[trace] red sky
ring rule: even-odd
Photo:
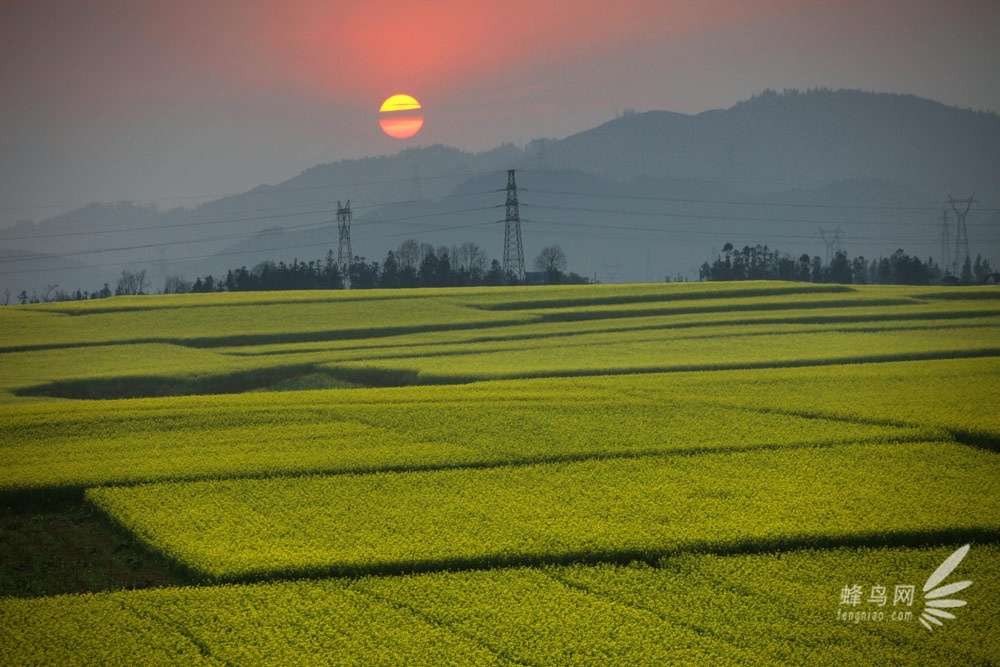
[[[605,122],[625,107],[693,112],[730,105],[766,88],[825,86],[912,93],[959,106],[999,109],[1000,3],[990,1],[856,0],[596,0],[329,1],[307,0],[0,0],[0,226],[17,217],[45,218],[47,205],[128,198],[138,200],[243,191],[260,183],[283,180],[316,163],[394,152],[405,145],[385,137],[378,128],[377,105],[391,93],[408,92],[423,102],[426,123],[413,142],[482,150],[508,140],[519,144],[538,137],[561,137]]]

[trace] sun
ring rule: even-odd
[[[395,94],[386,99],[382,104],[379,111],[379,123],[381,128],[388,136],[398,139],[406,139],[415,135],[421,128],[423,124],[423,117],[421,104],[412,96],[404,94]]]

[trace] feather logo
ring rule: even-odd
[[[943,626],[943,620],[954,620],[957,616],[944,609],[952,609],[964,606],[968,603],[964,600],[948,597],[971,586],[973,582],[967,580],[945,585],[939,586],[953,571],[961,562],[967,554],[971,545],[967,543],[949,556],[929,577],[923,587],[924,597],[924,609],[919,620],[929,631],[934,631],[934,625]]]

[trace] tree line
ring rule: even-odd
[[[476,242],[466,242],[459,246],[435,246],[410,239],[403,242],[398,248],[389,251],[380,263],[356,255],[345,271],[338,263],[331,248],[322,261],[300,262],[296,259],[291,263],[264,261],[249,269],[245,266],[229,270],[224,278],[203,277],[189,284],[177,277],[168,278],[164,293],[188,292],[341,289],[349,285],[350,289],[492,286],[516,284],[520,282],[516,276],[505,273],[499,261],[490,257]],[[526,284],[582,284],[590,281],[574,273],[567,273],[566,255],[558,245],[543,248],[535,260],[536,273],[526,275]]]
[[[745,246],[740,250],[728,243],[712,262],[704,262],[699,269],[699,279],[708,281],[777,280],[822,283],[927,285],[939,283],[973,284],[985,282],[992,272],[989,261],[978,255],[974,261],[967,256],[958,274],[954,276],[930,258],[924,261],[899,249],[888,257],[867,260],[862,255],[851,259],[845,251],[838,250],[826,264],[821,257],[802,254],[796,258],[792,255],[774,250],[765,245]]]
[[[245,266],[228,270],[224,276],[205,275],[190,281],[179,275],[167,276],[160,294],[182,293],[330,289],[343,289],[347,284],[353,289],[484,286],[519,284],[515,275],[505,275],[500,261],[490,258],[478,244],[469,242],[450,247],[419,243],[411,238],[389,252],[380,263],[356,256],[344,272],[337,262],[332,249],[323,260],[283,262],[263,261],[249,269]],[[776,280],[821,283],[926,285],[940,283],[969,284],[984,283],[993,272],[989,261],[978,255],[974,261],[967,256],[956,276],[930,259],[922,260],[899,249],[889,257],[867,260],[862,256],[852,258],[840,250],[826,263],[821,257],[802,254],[797,257],[759,244],[738,249],[728,242],[713,261],[702,263],[698,279],[706,281]],[[107,282],[99,290],[67,292],[50,283],[40,294],[23,291],[15,298],[20,304],[105,298],[113,296],[149,294],[152,288],[145,270],[133,271],[124,269],[113,288]],[[533,261],[535,272],[526,273],[525,284],[588,284],[590,280],[567,270],[567,258],[560,246],[553,245],[542,249]],[[11,302],[11,295],[8,291],[2,298],[3,306]]]
[[[351,289],[484,286],[519,284],[518,277],[505,274],[499,261],[491,258],[477,243],[469,242],[450,247],[419,243],[412,239],[391,250],[380,263],[356,255],[345,270],[339,265],[332,249],[328,251],[324,259],[302,262],[296,259],[291,262],[265,260],[250,268],[244,266],[228,270],[224,276],[205,275],[190,281],[179,275],[168,276],[160,293],[169,294],[219,292],[332,289],[342,289],[349,285]],[[150,293],[151,287],[145,270],[135,271],[124,269],[113,288],[106,282],[101,289],[91,292],[78,290],[68,293],[50,285],[39,295],[18,294],[17,300],[20,304],[54,301],[81,300]],[[589,280],[567,270],[567,258],[560,246],[553,245],[542,249],[534,261],[535,272],[526,274],[525,284],[586,284]]]

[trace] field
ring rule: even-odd
[[[0,493],[4,538],[0,551],[0,650],[10,664],[804,665],[990,665],[1000,663],[1000,638],[994,630],[1000,590],[1000,292],[994,288],[851,287],[778,283],[220,294],[123,298],[0,309]],[[922,590],[937,567],[966,543],[972,546],[951,575]]]

